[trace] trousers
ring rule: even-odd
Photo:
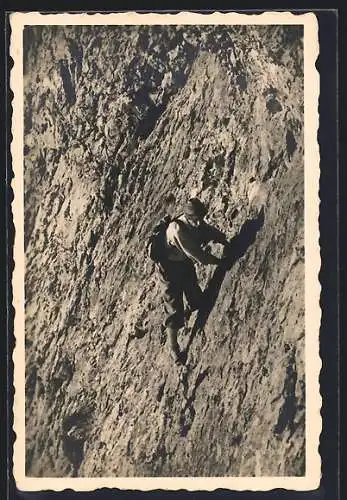
[[[181,328],[185,325],[184,306],[184,296],[192,312],[199,308],[202,300],[202,291],[199,285],[194,264],[191,261],[187,260],[182,262],[170,261],[156,265],[156,271],[163,297],[165,316],[164,326],[177,329]]]

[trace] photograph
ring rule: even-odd
[[[14,477],[20,489],[87,490],[103,487],[148,489],[201,489],[268,490],[274,488],[305,490],[319,488],[321,465],[318,446],[321,429],[319,378],[321,363],[319,355],[320,296],[318,115],[319,75],[314,65],[319,53],[317,20],[313,13],[268,12],[258,15],[227,13],[202,14],[183,12],[176,14],[43,14],[11,13],[11,88],[14,93],[12,127],[14,242],[13,305],[15,309],[14,394]]]

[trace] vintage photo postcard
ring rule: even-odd
[[[321,415],[319,337],[320,322],[319,179],[318,117],[319,75],[314,65],[319,54],[317,19],[314,13],[266,12],[262,14],[217,13],[137,14],[43,14],[36,12],[10,14],[13,108],[11,151],[14,175],[12,208],[15,226],[13,288],[15,314],[14,385],[14,476],[18,489],[29,491],[74,489],[87,491],[99,488],[184,490],[270,490],[276,488],[310,491],[319,487],[321,472],[319,449]]]

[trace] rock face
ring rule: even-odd
[[[26,468],[29,476],[285,476],[305,474],[304,276],[303,50],[301,30],[292,26],[248,26],[36,27],[25,28],[25,141],[26,369]],[[179,342],[188,348],[188,371],[181,375],[161,341],[160,326],[163,318],[160,291],[144,247],[152,226],[167,212],[177,213],[191,194],[210,204],[208,219],[234,240],[235,256],[232,268],[225,273],[211,266],[197,268],[200,280],[210,297],[210,314],[188,333],[180,333]]]

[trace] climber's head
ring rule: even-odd
[[[184,208],[184,213],[188,221],[192,226],[197,227],[200,225],[207,213],[207,207],[197,198],[191,198],[186,204]]]

